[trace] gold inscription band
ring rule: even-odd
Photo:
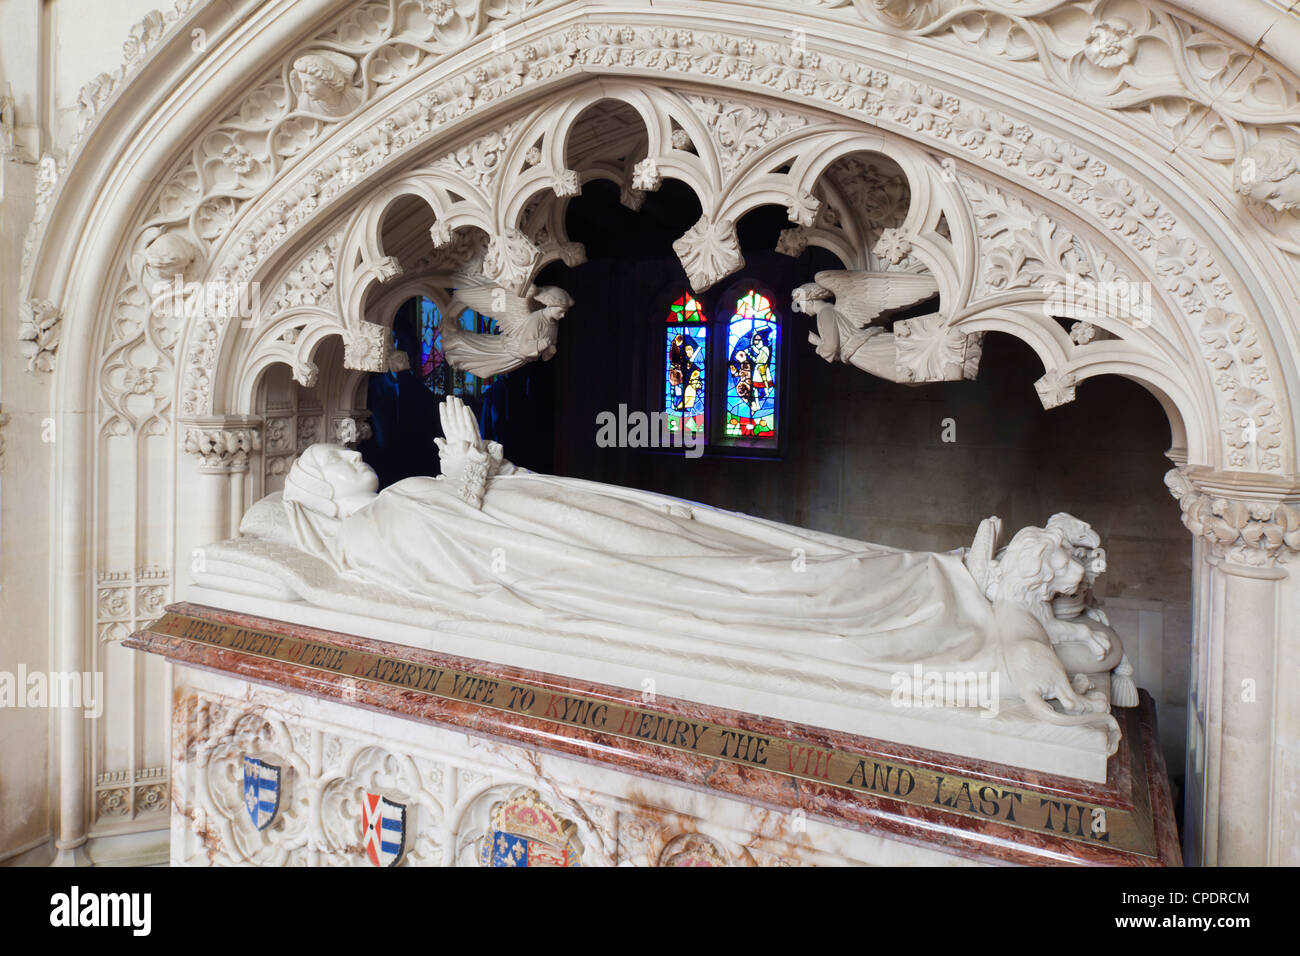
[[[892,761],[684,718],[647,707],[633,707],[577,694],[563,693],[523,681],[505,680],[243,627],[170,612],[147,629],[151,633],[474,705],[546,720],[730,762],[895,801],[1155,858],[1156,854],[1148,806],[1145,800],[1145,772],[1135,773],[1136,806],[1133,810],[1083,803],[1022,788],[936,771],[899,761]],[[1140,761],[1140,747],[1132,748]]]

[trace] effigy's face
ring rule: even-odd
[[[361,494],[373,494],[377,492],[378,486],[377,474],[363,461],[359,452],[351,450],[341,449],[328,452],[321,462],[323,477],[333,487],[335,500],[346,498]]]

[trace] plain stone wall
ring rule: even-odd
[[[0,412],[9,417],[1,432],[5,446],[0,482],[0,671],[17,678],[21,667],[29,673],[50,668],[50,559],[49,494],[54,445],[43,441],[46,419],[51,415],[49,384],[27,374],[14,346],[18,339],[18,286],[23,237],[34,206],[34,168],[8,163],[5,172],[5,199],[0,205],[0,343]],[[0,706],[0,861],[43,841],[49,835],[50,805],[47,787],[51,710]]]

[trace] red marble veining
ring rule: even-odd
[[[649,743],[236,652],[142,630],[125,642],[126,646],[158,654],[183,665],[207,669],[321,698],[463,731],[512,745],[569,757],[783,811],[801,808],[811,817],[990,862],[1018,864],[1177,866],[1181,858],[1151,699],[1143,692],[1139,725],[1158,859],[876,796],[691,753],[669,750]],[[653,704],[656,711],[887,760],[898,760],[935,770],[1126,810],[1133,807],[1133,743],[1128,732],[1110,761],[1106,784],[1082,781],[692,702],[659,696]],[[637,691],[476,660],[182,602],[168,607],[171,612],[482,675],[526,682],[559,692],[579,694],[637,707],[644,706]]]

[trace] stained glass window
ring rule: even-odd
[[[775,440],[777,423],[776,398],[776,373],[779,338],[779,324],[768,299],[752,288],[737,300],[735,310],[728,323],[728,382],[727,386],[725,432],[726,436]]]
[[[705,432],[707,324],[698,302],[687,293],[679,298],[671,305],[665,332],[666,351],[664,411],[668,414],[671,431]]]
[[[419,318],[421,334],[421,375],[425,385],[437,395],[479,395],[496,377],[480,380],[475,376],[454,368],[446,360],[442,349],[440,328],[443,318],[438,306],[431,299],[422,297],[419,301]],[[471,332],[494,334],[498,331],[495,321],[470,310],[466,310],[458,317],[462,327]]]

